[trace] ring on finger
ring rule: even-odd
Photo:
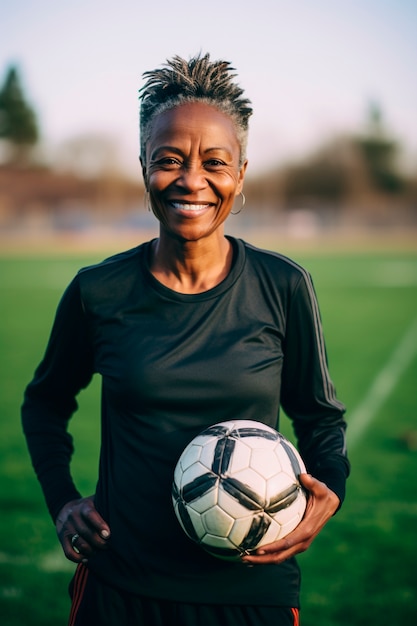
[[[71,538],[71,543],[72,547],[75,552],[79,553],[79,550],[76,548],[75,543],[79,538],[79,534],[77,533],[75,533]]]

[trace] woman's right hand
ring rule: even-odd
[[[110,536],[110,528],[97,511],[94,504],[94,499],[92,496],[84,498],[71,501],[64,505],[60,511],[56,519],[56,531],[66,557],[70,560],[77,563],[82,562],[86,562],[93,553],[98,550],[103,550],[107,548],[107,542]]]

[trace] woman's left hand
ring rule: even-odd
[[[301,522],[292,532],[282,539],[259,548],[249,555],[242,556],[242,562],[250,564],[275,564],[280,563],[297,554],[306,551],[326,523],[334,514],[340,504],[339,497],[323,483],[308,474],[300,474],[301,483],[309,493],[305,514]]]

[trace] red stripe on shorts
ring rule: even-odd
[[[82,563],[78,565],[75,573],[71,609],[69,619],[68,626],[74,626],[76,621],[77,613],[83,597],[87,581],[88,575],[88,570]]]
[[[294,618],[294,626],[299,626],[299,610],[296,608],[291,608],[292,613]]]

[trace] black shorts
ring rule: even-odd
[[[80,564],[70,585],[70,593],[72,604],[68,626],[299,626],[299,618],[298,609],[294,608],[269,606],[245,606],[180,603],[144,597],[122,592],[106,585],[84,566]]]

